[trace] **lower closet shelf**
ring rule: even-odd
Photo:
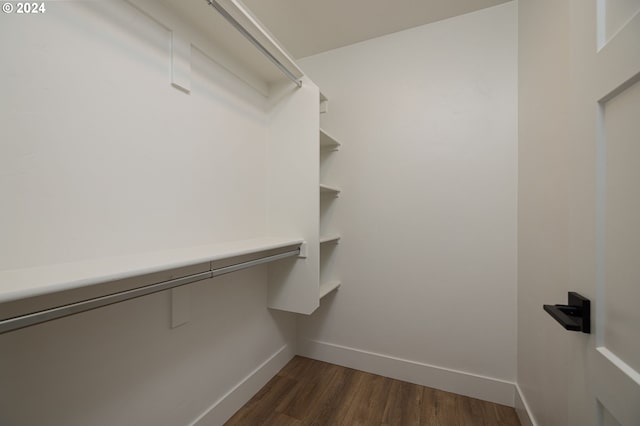
[[[0,271],[0,334],[9,331],[165,290],[239,270],[259,264],[299,255],[303,239],[263,238],[184,248],[164,251],[21,269]]]
[[[341,283],[339,280],[332,280],[334,281],[329,281],[321,284],[319,290],[319,296],[321,299],[328,294],[335,290],[337,290]]]

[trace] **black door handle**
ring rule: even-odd
[[[581,331],[590,335],[590,300],[574,292],[568,292],[568,305],[562,305],[558,304],[554,305],[543,305],[543,309],[548,313],[567,330],[576,331]]]

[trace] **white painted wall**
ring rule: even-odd
[[[343,143],[339,152],[332,154],[331,170],[323,170],[329,184],[338,184],[343,190],[332,211],[332,227],[343,235],[335,254],[343,285],[336,294],[326,297],[317,313],[299,319],[299,343],[302,353],[335,362],[498,401],[512,404],[516,367],[516,304],[517,76],[517,4],[510,3],[305,58],[299,63],[330,99],[329,113],[322,115],[323,126]]]
[[[3,242],[0,246],[0,268],[8,269],[254,237],[264,232],[266,225],[266,141],[268,129],[265,98],[241,83],[195,48],[192,53],[193,92],[190,96],[171,86],[170,32],[123,1],[109,2],[79,2],[74,5],[51,3],[45,15],[35,16],[1,14],[3,68],[0,118],[3,129],[0,192],[3,196],[0,223]]]
[[[569,200],[567,163],[571,155],[569,151],[570,94],[570,19],[569,2],[565,0],[519,0],[519,155],[518,274],[518,386],[538,425],[568,425],[567,403],[569,358],[567,332],[542,310],[542,304],[566,303],[569,278],[568,261]]]
[[[171,86],[170,31],[123,1],[109,2],[49,2],[43,16],[0,14],[0,51],[3,65],[0,70],[0,197],[0,269],[8,269],[226,241],[267,235],[267,149],[269,121],[268,101],[198,50],[191,50],[191,95]],[[174,425],[191,423],[249,376],[250,380],[206,416],[200,424],[216,424],[235,411],[239,393],[249,398],[258,387],[252,372],[266,362],[271,374],[294,354],[295,319],[291,315],[267,310],[267,268],[260,267],[192,285],[191,322],[170,330],[170,306],[167,292],[84,313],[0,336],[0,425]]]

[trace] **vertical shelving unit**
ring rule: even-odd
[[[338,288],[341,284],[335,266],[335,258],[338,244],[341,237],[334,229],[334,224],[332,220],[333,210],[341,189],[333,184],[328,184],[331,178],[330,168],[335,152],[339,150],[341,145],[339,141],[320,127],[319,150],[320,172],[320,186],[319,190],[320,202],[320,227],[319,231],[320,257],[320,278],[319,295],[320,299]],[[320,92],[320,113],[324,114],[328,112],[329,103],[328,98]]]
[[[303,76],[303,86],[293,90],[289,81],[277,86],[271,85],[271,96],[279,101],[270,108],[270,126],[268,150],[269,178],[268,185],[269,191],[268,204],[269,232],[276,236],[301,236],[305,242],[300,258],[269,264],[269,281],[268,304],[269,308],[309,315],[319,307],[318,289],[320,272],[319,215],[318,187],[319,183],[318,142],[319,117],[318,108],[319,88],[311,81]],[[283,173],[295,166],[304,173]]]

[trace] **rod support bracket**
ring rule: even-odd
[[[305,241],[303,241],[300,246],[299,251],[298,258],[301,258],[306,259],[308,256],[308,243]]]

